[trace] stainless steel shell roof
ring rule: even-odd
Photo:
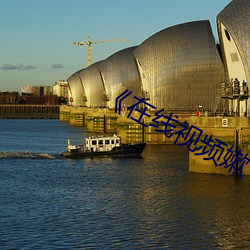
[[[137,101],[133,98],[134,95],[139,96],[141,88],[141,83],[139,75],[133,54],[134,49],[135,50],[136,46],[127,48],[116,53],[112,55],[102,62],[99,67],[103,80],[105,87],[109,100],[108,106],[111,108],[115,107],[115,99],[127,89],[133,92],[133,97],[132,95],[125,99],[123,103],[124,106],[130,106]]]
[[[84,69],[81,69],[73,74],[67,79],[68,85],[69,96],[69,100],[71,100],[74,102],[70,104],[72,104],[76,106],[83,106],[85,105],[83,97],[85,95],[83,87],[81,83],[80,76],[80,72]]]
[[[153,105],[158,109],[164,108],[169,111],[186,111],[195,110],[198,106],[202,106],[204,110],[210,110],[214,108],[216,97],[218,94],[221,84],[225,78],[224,68],[215,43],[209,21],[197,21],[178,25],[163,30],[155,34],[149,38],[140,45],[125,49],[114,54],[105,60],[94,64],[83,70],[78,71],[68,79],[69,85],[74,101],[74,105],[101,106],[115,107],[115,101],[117,96],[127,89],[134,93],[122,103],[129,106],[135,103],[133,96],[139,97],[148,93],[150,97],[149,103]],[[110,102],[104,101],[107,96]]]
[[[100,61],[88,67],[84,70],[80,72],[79,76],[81,80],[85,94],[87,99],[86,106],[90,107],[100,107],[105,105],[105,103],[103,99],[105,92],[102,79],[99,70]]]
[[[250,0],[234,0],[228,5],[218,14],[217,19],[220,22],[225,26],[231,35],[234,41],[235,42],[243,60],[247,77],[247,81],[250,82]]]
[[[185,23],[168,28],[161,31],[152,36],[145,41],[134,51],[134,55],[138,63],[138,66],[141,72],[143,88],[149,91],[150,99],[150,103],[159,109],[161,108],[172,111],[177,110],[194,110],[198,105],[202,105],[204,109],[212,109],[216,98],[216,94],[222,81],[224,81],[224,68],[218,52],[216,46],[209,21],[197,21],[195,22]]]

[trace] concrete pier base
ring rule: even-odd
[[[129,119],[128,117],[129,111],[124,110],[119,114],[115,113],[115,110],[108,109],[104,108],[88,108],[82,107],[60,106],[60,121],[68,122],[73,126],[85,126],[89,133],[105,133],[110,134],[115,133],[121,136],[123,142],[127,143],[144,141],[150,144],[173,144],[176,138],[175,131],[181,130],[179,124],[175,124],[176,128],[173,128],[173,134],[166,136],[164,129],[165,125],[161,123],[157,123],[157,128],[152,126],[152,120],[157,117],[153,114],[155,113],[150,114],[150,117],[144,117],[140,120],[141,113],[135,110]],[[183,122],[187,120],[187,116],[183,116],[178,118],[179,122]],[[156,131],[157,129],[163,131],[163,132]],[[143,126],[140,122],[145,125],[147,126]],[[178,140],[182,142],[182,139]]]
[[[208,154],[204,155],[197,155],[194,153],[202,153],[202,149],[196,152],[189,152],[189,172],[220,174],[227,175],[232,174],[236,170],[230,167],[224,168],[231,163],[228,160],[228,165],[223,164],[230,154],[226,155],[228,152],[227,148],[233,147],[232,151],[238,150],[237,151],[241,150],[242,154],[245,155],[248,153],[248,158],[250,158],[250,119],[247,117],[224,117],[226,118],[218,117],[189,117],[189,124],[197,127],[203,131],[203,135],[212,135],[214,139],[218,139],[228,145],[228,147],[222,146],[226,149],[224,151],[217,148],[214,149],[214,153],[218,149],[215,159],[216,159],[217,167],[213,160],[204,160],[204,158],[209,158]],[[242,170],[242,175],[250,175],[250,163],[244,166]],[[218,156],[222,153],[220,158],[217,162]],[[197,147],[203,143],[197,145]],[[211,153],[210,157],[213,155]],[[220,164],[224,165],[219,166]]]
[[[59,116],[59,120],[63,122],[70,122],[70,116],[71,108],[68,106],[60,106]]]
[[[115,133],[121,136],[123,143],[144,141],[149,144],[174,144],[178,136],[178,143],[185,142],[184,137],[179,137],[177,132],[184,128],[180,124],[186,121],[189,128],[192,125],[203,131],[202,136],[200,140],[204,139],[204,135],[213,136],[213,139],[217,139],[227,144],[229,149],[232,145],[234,150],[240,150],[244,155],[248,153],[250,158],[250,118],[246,117],[199,117],[191,115],[178,115],[178,122],[171,121],[170,124],[174,126],[167,125],[167,129],[171,131],[164,134],[165,124],[161,123],[156,123],[157,127],[152,126],[152,120],[156,117],[154,113],[150,113],[150,117],[143,116],[143,119],[140,120],[141,113],[137,111],[133,112],[131,117],[128,118],[129,112],[124,110],[119,114],[115,113],[115,110],[96,108],[73,107],[63,106],[60,109],[60,120],[69,122],[72,126],[86,126],[88,133],[100,133],[113,134]],[[218,165],[223,163],[228,151],[225,149],[217,163],[218,166],[215,165],[213,160],[204,160],[204,157],[208,158],[208,155],[194,155],[197,153],[202,153],[202,148],[199,152],[189,152],[189,172],[223,174],[231,174],[235,170]],[[242,171],[243,175],[250,175],[250,162],[249,165],[245,166]],[[217,147],[218,155],[222,152]],[[202,145],[201,141],[197,146]],[[140,122],[146,125],[144,127]],[[187,131],[183,133],[186,135]]]

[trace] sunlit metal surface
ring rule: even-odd
[[[85,95],[81,82],[79,75],[80,73],[83,69],[81,69],[73,74],[67,79],[68,85],[69,99],[69,103],[70,105],[79,106],[84,106],[85,104],[83,98],[84,94]]]
[[[91,107],[101,107],[105,106],[105,102],[103,96],[104,98],[105,91],[99,70],[99,68],[101,61],[96,63],[95,63],[88,67],[80,73],[80,77],[83,87],[85,91],[86,97],[87,103],[86,101],[86,106]]]
[[[249,0],[234,0],[228,5],[218,14],[217,19],[220,23],[221,21],[233,37],[234,42],[236,43],[244,62],[245,68],[247,72],[247,79],[250,83],[250,7]],[[220,34],[220,38],[222,30],[219,30]]]
[[[114,108],[116,97],[127,89],[134,93],[123,101],[123,106],[129,106],[135,103],[134,96],[143,97],[158,109],[163,108],[170,111],[186,111],[195,110],[198,106],[202,106],[204,110],[212,110],[221,85],[225,78],[224,68],[215,43],[209,21],[197,21],[174,26],[161,31],[150,37],[140,45],[122,50],[112,55],[108,58],[72,75],[68,80],[74,101],[74,105],[84,105],[80,95],[85,96],[87,106],[103,106]]]
[[[109,100],[108,107],[113,108],[115,107],[115,101],[117,97],[121,94],[127,89],[133,93],[122,102],[124,106],[130,106],[136,102],[134,95],[139,97],[141,89],[141,83],[139,75],[133,54],[134,49],[135,50],[136,46],[135,46],[120,51],[112,55],[105,60],[100,64],[100,70],[107,95]]]
[[[250,79],[250,7],[249,0],[234,0],[229,4],[218,14],[217,19],[218,28],[219,36],[222,47],[222,52],[223,60],[225,63],[226,68],[227,82],[229,83],[231,78],[237,78],[240,82],[245,81],[247,82],[249,87]],[[250,111],[250,104],[248,101],[248,108],[246,108],[245,102],[240,102],[240,114],[243,115],[247,112],[249,117]],[[238,105],[236,101],[234,101],[234,108]]]
[[[142,43],[134,52],[142,78],[142,82],[143,88],[149,91],[150,99],[150,103],[158,108],[162,108],[173,111],[178,110],[192,110],[201,105],[206,110],[211,110],[215,102],[217,92],[221,84],[224,80],[224,70],[222,62],[218,52],[216,46],[209,21],[197,21],[174,26],[161,31],[152,36]]]

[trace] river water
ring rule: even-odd
[[[57,120],[0,120],[0,249],[219,249],[250,248],[250,177],[244,177],[239,179],[232,175],[226,176],[188,173],[188,151],[183,147],[167,145],[147,145],[141,159],[83,159],[73,160],[60,158],[60,154],[65,148],[69,137],[73,143],[79,144],[87,134],[84,128],[70,126]]]

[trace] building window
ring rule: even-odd
[[[225,34],[229,42],[230,40],[231,42],[231,38],[227,30],[225,28]]]

